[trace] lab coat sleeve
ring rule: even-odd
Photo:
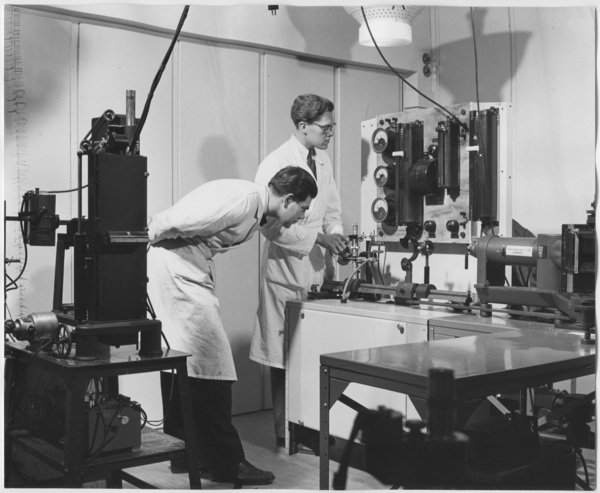
[[[287,228],[282,226],[276,219],[270,218],[266,224],[261,228],[261,232],[265,238],[281,247],[302,255],[308,255],[312,249],[316,241],[319,230],[312,228],[308,228],[297,223]]]

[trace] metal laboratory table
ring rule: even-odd
[[[32,369],[45,374],[51,373],[62,378],[66,384],[64,446],[60,447],[33,436],[14,434],[5,437],[12,445],[20,447],[63,474],[62,487],[81,487],[85,481],[108,478],[110,487],[120,487],[123,479],[139,487],[150,486],[122,469],[183,457],[186,453],[189,468],[190,489],[200,489],[201,485],[197,461],[196,437],[194,431],[186,364],[188,354],[171,350],[163,350],[163,355],[149,356],[140,356],[134,348],[124,346],[118,349],[111,348],[110,355],[92,360],[61,359],[49,354],[32,352],[26,348],[26,343],[20,341],[5,343],[5,350],[11,362],[22,367],[15,367],[14,371],[28,371]],[[174,369],[177,373],[186,439],[185,442],[160,432],[146,431],[142,433],[141,448],[86,460],[88,441],[87,425],[89,408],[85,404],[85,397],[90,379],[167,370]],[[5,378],[12,372],[6,371]]]
[[[446,368],[454,370],[456,400],[457,404],[499,393],[519,390],[587,375],[595,373],[595,344],[583,344],[583,336],[577,333],[568,333],[560,331],[514,329],[509,331],[428,342],[421,342],[364,349],[321,355],[320,430],[320,489],[328,489],[329,477],[329,411],[349,383],[355,382],[406,394],[415,399],[426,400],[428,389],[428,372],[430,368]]]

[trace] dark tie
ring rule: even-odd
[[[315,158],[316,152],[314,148],[309,150],[307,157],[307,164],[311,170],[315,178],[317,177],[316,170]]]

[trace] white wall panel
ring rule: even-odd
[[[597,104],[595,74],[596,59],[595,48],[595,14],[592,8],[557,8],[553,9],[514,9],[515,31],[521,32],[534,26],[544,26],[545,36],[533,35],[527,42],[517,37],[517,51],[522,54],[522,59],[514,78],[514,131],[516,151],[514,169],[514,217],[535,234],[560,234],[562,223],[586,223],[586,213],[595,195],[595,147],[597,135]]]
[[[255,52],[195,44],[183,43],[179,68],[178,130],[177,141],[179,160],[176,164],[179,181],[177,199],[206,181],[224,178],[236,178],[253,180],[258,163],[259,121],[259,55]],[[233,387],[234,413],[247,412],[263,408],[262,393],[262,372],[260,367],[249,360],[249,349],[258,299],[258,235],[248,243],[228,252],[215,257],[217,276],[216,285],[221,307],[223,321],[234,352],[238,381]]]
[[[184,43],[181,51],[179,101],[179,135],[178,140],[180,161],[179,166],[179,197],[206,181],[221,178],[232,178],[253,179],[258,163],[259,108],[258,104],[259,84],[259,54],[250,51],[188,43]]]
[[[4,167],[6,214],[16,216],[20,208],[23,193],[38,188],[42,191],[68,190],[77,184],[70,172],[70,163],[76,151],[70,140],[71,23],[13,11],[6,8],[6,21],[12,23],[5,35],[5,129]],[[55,248],[49,247],[28,246],[28,259],[24,275],[19,282],[20,290],[8,292],[8,303],[13,317],[17,318],[33,312],[47,311],[52,308]],[[7,271],[14,279],[23,266],[24,254],[18,222],[8,222],[6,234],[6,257],[22,260],[8,266]],[[70,219],[74,211],[70,207],[72,194],[57,194],[56,213],[63,219]]]

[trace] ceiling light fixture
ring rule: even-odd
[[[410,24],[419,12],[425,8],[421,6],[392,5],[384,6],[380,5],[378,6],[370,6],[364,7],[365,15],[374,38],[378,46],[382,47],[386,47],[406,45],[412,43],[412,29]],[[364,20],[363,14],[360,6],[345,7],[345,9],[360,24],[359,33],[359,43],[364,46],[374,47],[373,41]]]

